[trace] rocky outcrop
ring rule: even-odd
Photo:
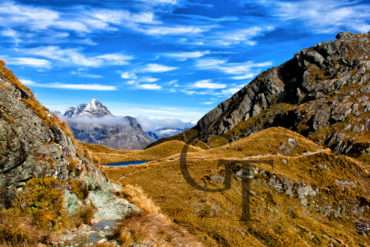
[[[9,207],[16,199],[16,195],[31,178],[46,178],[53,177],[62,182],[63,186],[65,205],[68,212],[74,214],[79,207],[88,200],[97,207],[96,221],[101,220],[104,215],[115,219],[120,218],[126,209],[124,203],[113,194],[113,186],[88,158],[86,153],[77,146],[71,135],[67,133],[65,127],[61,121],[38,103],[30,91],[26,88],[13,76],[8,76],[11,72],[1,65],[0,82],[0,192],[0,207]],[[86,187],[89,192],[85,202],[77,197],[73,189],[73,183]],[[107,208],[99,202],[109,200],[111,204],[109,208],[114,208],[114,217],[105,212]]]
[[[355,34],[348,32],[338,34],[336,40],[319,44],[295,54],[294,58],[279,66],[270,69],[257,76],[252,82],[204,116],[195,127],[199,132],[200,139],[207,141],[211,135],[224,135],[235,140],[269,127],[280,126],[296,131],[310,138],[339,152],[356,156],[370,154],[369,140],[363,137],[370,136],[370,126],[369,115],[370,105],[369,44],[369,34]]]
[[[72,107],[68,108],[64,115],[72,131],[75,138],[80,141],[92,144],[98,144],[107,146],[119,150],[142,149],[144,148],[152,142],[151,138],[142,130],[142,128],[136,119],[128,116],[124,117],[117,117],[111,114],[109,110],[102,103],[95,99],[92,99],[89,104],[82,104],[77,107]]]

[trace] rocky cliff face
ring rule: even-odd
[[[88,158],[88,154],[79,148],[64,124],[55,116],[37,102],[31,91],[21,84],[11,72],[5,68],[3,61],[0,65],[0,189],[0,207],[9,207],[16,199],[16,194],[21,191],[26,182],[33,178],[45,178],[54,177],[64,184],[63,190],[66,208],[72,215],[84,203],[73,192],[73,183],[86,187],[89,195],[86,199],[95,205],[98,209],[96,217],[115,218],[120,218],[125,207],[112,193],[112,185]],[[101,201],[110,199],[111,203],[111,215],[106,215],[104,207],[99,206]]]
[[[124,117],[115,117],[110,112],[102,103],[93,98],[89,104],[82,104],[77,107],[72,107],[68,108],[64,115],[66,118],[75,138],[83,142],[104,145],[112,148],[121,150],[138,149],[142,149],[152,142],[149,136],[144,132],[136,119],[128,116]]]
[[[356,156],[368,157],[370,153],[369,145],[370,127],[370,81],[369,69],[370,65],[369,56],[370,47],[369,42],[369,34],[355,34],[349,32],[338,34],[336,40],[319,44],[295,54],[294,58],[283,64],[260,74],[253,81],[227,100],[221,103],[201,119],[196,126],[200,138],[207,141],[212,135],[223,135],[228,138],[235,140],[272,126],[280,126],[294,130],[310,138],[339,152]]]

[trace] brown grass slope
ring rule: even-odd
[[[185,144],[184,142],[174,140],[172,141],[166,142],[156,146],[143,150],[138,150],[122,151],[111,149],[105,146],[92,144],[81,143],[81,145],[92,152],[96,156],[100,158],[100,164],[106,164],[119,162],[132,161],[148,160],[149,161],[168,157],[172,155],[180,153]],[[192,146],[189,148],[189,152],[195,152],[204,150],[198,147]]]
[[[235,165],[233,170],[232,189],[222,192],[213,193],[200,191],[186,183],[179,168],[179,154],[144,165],[114,168],[103,168],[104,172],[113,180],[119,182],[123,185],[136,184],[159,206],[164,214],[196,236],[207,246],[368,246],[368,232],[359,230],[359,226],[368,224],[369,214],[369,168],[367,164],[342,155],[335,154],[329,149],[325,149],[300,135],[282,128],[270,128],[240,140],[217,148],[187,153],[187,166],[197,184],[210,188],[220,188],[224,185],[220,181],[225,172],[223,167],[217,165],[220,159],[233,161]],[[251,216],[253,220],[246,225],[240,221],[242,200],[240,183],[235,175],[245,160],[265,160],[274,159],[274,166],[272,167],[264,162],[252,164],[254,177],[251,182],[250,201]]]

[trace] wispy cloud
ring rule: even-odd
[[[252,73],[246,73],[248,74],[237,76],[230,77],[233,79],[236,80],[243,80],[252,78],[256,75]]]
[[[198,88],[215,89],[219,89],[226,88],[227,84],[217,83],[214,82],[210,79],[207,80],[201,80],[194,83],[193,87]]]
[[[196,66],[198,69],[205,70],[218,70],[224,72],[222,73],[230,74],[239,75],[243,77],[235,77],[238,79],[243,79],[251,75],[253,73],[250,73],[252,69],[259,68],[267,67],[272,65],[272,62],[255,63],[251,61],[249,61],[242,63],[230,63],[225,60],[215,59],[200,59],[196,62]]]
[[[201,33],[206,31],[209,30],[204,28],[193,26],[152,26],[140,27],[136,26],[133,30],[138,31],[148,35],[158,36],[171,35],[182,35],[186,34],[188,35]]]
[[[216,38],[214,42],[219,45],[226,46],[234,45],[242,43],[247,45],[252,46],[256,45],[256,41],[253,40],[255,37],[262,34],[273,30],[275,28],[272,26],[253,26],[253,27],[242,29],[238,29],[230,31],[220,32],[215,34]]]
[[[29,86],[37,87],[52,88],[60,89],[79,90],[102,91],[114,91],[118,89],[116,86],[97,84],[80,84],[60,83],[47,83],[43,84],[35,82],[31,80],[25,79],[21,79],[22,83]]]
[[[176,5],[178,3],[177,0],[138,0],[140,1],[146,3],[144,4],[160,5],[165,4]]]
[[[122,79],[129,79],[133,80],[138,78],[137,77],[135,73],[131,72],[121,72],[121,75],[120,75]]]
[[[82,53],[81,49],[67,48],[62,48],[58,46],[43,46],[34,48],[26,49],[20,49],[23,53],[46,58],[57,61],[59,65],[63,64],[65,66],[76,66],[97,67],[107,65],[123,65],[128,64],[129,59],[130,61],[133,57],[118,53],[106,54],[99,55],[95,56],[87,56]]]
[[[87,73],[80,69],[81,70],[71,71],[72,76],[73,75],[75,75],[81,77],[89,78],[94,79],[99,79],[104,77],[102,75]]]
[[[186,61],[187,59],[194,58],[199,58],[204,56],[205,55],[210,54],[210,51],[208,50],[204,51],[200,51],[186,52],[168,53],[164,54],[166,56],[174,58],[180,61]]]
[[[147,64],[145,67],[140,70],[140,72],[158,73],[166,72],[178,69],[177,67],[172,67],[164,65],[158,64]]]
[[[136,13],[132,13],[126,10],[93,9],[93,10],[78,9],[78,11],[60,12],[41,7],[36,7],[28,5],[17,4],[10,1],[5,1],[0,4],[0,26],[4,26],[11,27],[20,25],[29,27],[31,30],[38,31],[49,29],[56,29],[81,33],[88,33],[95,30],[112,31],[117,30],[116,25],[120,25],[123,24],[129,26],[138,23],[160,23],[154,20],[154,14],[150,12]]]
[[[8,64],[15,65],[26,66],[40,68],[49,68],[51,64],[50,61],[49,61],[45,59],[41,59],[30,57],[19,57],[17,58],[7,58],[3,59],[6,60]]]
[[[302,1],[282,2],[282,1],[272,4],[273,9],[275,9],[275,14],[283,20],[289,21],[294,20],[299,20],[316,32],[321,33],[332,33],[344,29],[355,30],[361,32],[367,32],[370,30],[370,26],[368,23],[370,16],[369,10],[370,6],[369,4],[358,4],[360,1],[346,0],[341,1],[331,0],[322,1],[320,0],[300,0]]]
[[[234,94],[239,91],[242,87],[234,87],[236,88],[232,88],[226,89],[221,91],[221,94],[228,95],[226,96]]]
[[[139,122],[144,131],[149,131],[156,130],[162,128],[188,128],[193,126],[193,124],[176,119],[170,118],[172,119],[166,118],[162,119],[145,117],[146,116],[138,116],[137,119]]]
[[[136,86],[139,87],[137,88],[148,90],[159,90],[163,88],[160,85],[156,84],[140,84]]]

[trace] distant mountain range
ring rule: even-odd
[[[176,135],[186,130],[191,127],[193,126],[191,125],[190,124],[188,128],[160,128],[152,131],[148,131],[146,132],[149,137],[154,141],[156,141],[162,138],[165,138]]]
[[[123,117],[114,116],[101,102],[96,99],[92,99],[88,104],[81,104],[76,107],[69,107],[63,115],[70,127],[75,138],[82,142],[104,145],[119,150],[143,149],[153,142],[165,137],[169,137],[177,134],[194,126],[190,123],[185,123],[182,128],[165,127],[157,128],[153,130],[144,131],[141,125],[137,119],[129,116]]]

